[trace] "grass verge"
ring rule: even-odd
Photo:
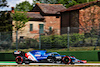
[[[73,51],[93,51],[94,50],[94,46],[89,46],[91,47],[70,47],[69,50],[66,48],[61,48],[63,49],[59,48],[61,49],[56,48],[48,49],[40,49],[43,50],[47,50],[49,52],[60,52]],[[10,53],[15,51],[16,49],[11,50],[13,49],[7,49],[5,50],[0,50],[0,53]],[[17,49],[20,51],[28,52],[34,50],[40,50],[38,49],[30,48],[28,49]],[[97,45],[96,50],[100,50],[100,47],[98,46]]]

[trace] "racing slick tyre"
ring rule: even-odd
[[[23,63],[23,58],[21,56],[17,56],[15,59],[16,63],[21,64]]]
[[[55,63],[55,61],[56,63],[55,58],[50,56],[51,57],[47,57],[47,61],[51,63]]]
[[[63,63],[68,64],[71,62],[71,58],[68,56],[66,56],[62,58]]]

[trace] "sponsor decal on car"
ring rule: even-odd
[[[35,55],[36,56],[41,56],[41,53],[40,52],[36,52]]]
[[[14,51],[14,54],[20,54],[22,52],[20,51]]]
[[[59,56],[56,56],[57,59],[61,59],[63,57]]]
[[[38,62],[36,61],[38,61],[34,55],[33,55],[29,52],[27,53],[25,53],[25,57],[26,57],[31,60],[34,61]]]

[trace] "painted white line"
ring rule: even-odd
[[[64,65],[66,64],[62,64],[52,63],[31,63],[28,65]],[[19,65],[16,63],[0,63],[0,65]],[[21,64],[24,65],[25,65],[25,63]]]

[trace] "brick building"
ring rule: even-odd
[[[37,3],[33,9],[31,11],[27,12],[27,16],[31,18],[26,24],[25,28],[24,26],[20,31],[19,29],[18,38],[28,37],[31,38],[37,38],[39,35],[39,27],[41,29],[41,33],[43,33],[47,35],[52,34],[52,33],[55,34],[60,34],[60,21],[61,17],[60,16],[60,12],[58,12],[67,8],[65,7],[61,4],[49,4]],[[16,38],[15,40],[16,33],[15,35],[15,30],[13,30],[13,39],[15,42]],[[11,11],[14,12],[14,10]],[[13,23],[14,25],[14,20]]]
[[[44,21],[45,22],[44,29],[45,27],[45,32],[50,33],[50,31],[52,31],[57,32],[54,34],[60,34],[60,20],[61,16],[60,18],[60,12],[59,11],[66,9],[62,4],[49,4],[37,3],[35,7],[33,8],[32,12],[40,12],[41,15],[45,18]]]
[[[73,33],[85,33],[83,32],[87,33],[91,33],[89,32],[93,29],[91,28],[98,29],[99,29],[100,17],[100,1],[92,1],[94,2],[85,3],[77,5],[75,5],[71,7],[70,7],[67,9],[61,11],[61,34],[64,34],[68,32],[63,30],[66,30],[68,26],[69,27],[71,28],[70,31],[71,33],[75,32]]]

